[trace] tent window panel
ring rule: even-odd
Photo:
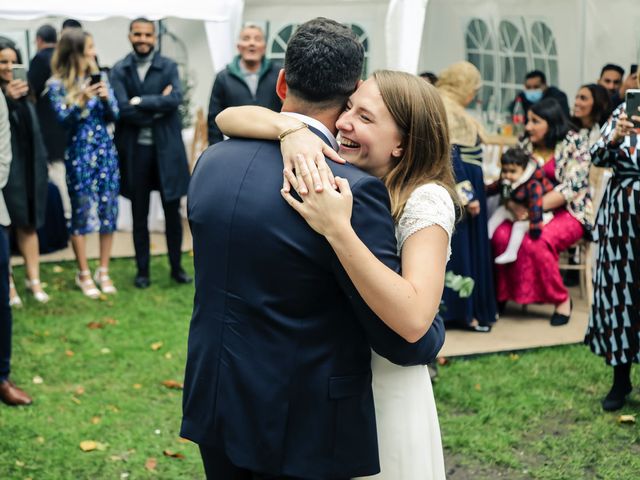
[[[486,110],[490,99],[492,95],[496,98],[495,83],[497,73],[495,44],[493,34],[488,25],[484,20],[477,18],[473,18],[468,24],[465,33],[466,57],[468,61],[477,67],[481,74],[483,81],[483,85],[477,96],[482,103],[483,110]]]
[[[484,80],[489,80],[491,81],[495,79],[494,74],[495,76],[494,67],[494,59],[493,55],[489,54],[483,54],[481,57],[481,64],[483,68],[481,71],[484,74],[482,75]]]
[[[528,67],[526,58],[522,57],[514,57],[514,78],[515,82],[520,82],[524,83],[524,79],[528,71]]]
[[[551,83],[551,85],[557,85],[559,76],[558,71],[558,64],[557,60],[551,60],[547,63],[549,63],[549,80]]]
[[[295,23],[293,24],[289,24],[281,28],[274,36],[270,44],[269,58],[280,61],[284,60],[287,44],[289,40],[299,25]],[[356,24],[347,24],[362,44],[364,49],[364,60],[362,78],[366,78],[368,75],[369,51],[369,42],[368,35],[364,29],[364,28]]]
[[[537,21],[531,25],[531,46],[533,54],[533,59],[535,68],[544,71],[548,77],[547,80],[550,85],[557,85],[558,81],[558,58],[557,47],[554,34],[550,27],[545,22]]]
[[[501,108],[501,112],[509,112],[511,104],[515,97],[519,91],[518,88],[510,87],[504,88],[504,86],[501,90],[502,96]]]

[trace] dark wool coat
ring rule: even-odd
[[[139,79],[134,54],[131,53],[112,68],[110,81],[120,108],[120,118],[116,124],[115,141],[120,161],[121,183],[121,194],[130,199],[136,182],[133,176],[136,146],[140,127],[151,127],[156,151],[160,181],[160,190],[167,201],[178,199],[186,194],[189,181],[188,165],[181,130],[181,123],[178,108],[182,101],[182,89],[177,67],[175,62],[156,53],[143,82]],[[141,97],[139,105],[130,105],[129,100],[136,96]],[[163,96],[162,92],[169,83],[173,88],[169,95]]]

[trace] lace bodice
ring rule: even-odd
[[[447,190],[443,187],[434,183],[429,183],[416,188],[411,194],[406,204],[401,217],[396,227],[396,236],[398,247],[398,251],[400,255],[404,243],[408,237],[422,229],[435,225],[439,225],[447,232],[449,239],[449,244],[447,256],[447,261],[451,254],[451,238],[455,222],[455,210],[453,202]]]

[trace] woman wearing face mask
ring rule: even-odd
[[[116,227],[119,185],[118,160],[112,137],[107,128],[108,123],[116,120],[119,110],[113,93],[104,78],[92,83],[89,75],[99,73],[94,60],[94,52],[87,48],[87,42],[92,42],[92,37],[77,29],[69,29],[61,38],[56,48],[52,61],[53,76],[48,83],[48,94],[59,120],[68,127],[70,140],[65,155],[68,188],[72,206],[71,229],[72,242],[78,266],[75,282],[85,296],[96,300],[100,295],[100,290],[105,294],[113,294],[117,291],[108,272],[113,235]],[[92,279],[86,254],[85,235],[94,231],[100,231],[100,265]]]
[[[547,178],[555,185],[553,190],[543,195],[543,210],[554,212],[554,218],[545,227],[539,239],[534,240],[527,234],[522,243],[515,263],[496,265],[497,302],[514,301],[521,304],[539,303],[556,305],[550,321],[553,326],[564,325],[569,321],[572,307],[569,294],[562,281],[558,265],[558,255],[579,240],[590,227],[592,208],[588,178],[591,161],[587,145],[576,132],[572,131],[560,106],[554,99],[545,99],[532,106],[528,113],[525,137],[521,145],[525,150],[529,151],[542,167]],[[492,238],[493,253],[496,257],[506,250],[513,223],[506,220],[495,232]],[[517,220],[526,220],[529,213],[521,206],[509,201],[508,206]]]
[[[444,282],[445,267],[450,250],[449,241],[454,221],[454,182],[451,169],[446,114],[436,89],[418,77],[400,72],[380,71],[374,73],[351,97],[344,112],[336,123],[341,143],[339,154],[350,163],[382,179],[389,190],[403,272],[402,278],[376,259],[355,234],[350,223],[352,200],[348,184],[344,179],[335,178],[339,192],[333,189],[323,153],[338,161],[336,154],[315,135],[303,128],[286,136],[282,142],[286,178],[304,201],[300,202],[283,189],[283,197],[319,233],[326,237],[364,300],[389,327],[408,340],[415,341],[428,329],[438,310]],[[439,429],[429,374],[426,366],[398,367],[372,352],[373,383],[380,454],[381,474],[366,478],[432,480],[445,478]],[[215,120],[226,135],[276,139],[278,135],[301,125],[299,120],[256,107],[238,107],[224,110]]]
[[[46,303],[50,297],[43,291],[39,273],[39,243],[36,230],[42,226],[45,220],[47,189],[47,155],[34,106],[28,96],[29,87],[26,82],[13,78],[12,66],[21,63],[20,53],[12,46],[3,43],[0,47],[0,86],[8,104],[10,122],[13,160],[8,181],[3,192],[19,248],[25,260],[26,277],[25,284],[39,303]],[[10,303],[17,306],[23,304],[11,279],[10,288]]]
[[[602,86],[595,84],[587,84],[580,87],[576,95],[573,110],[573,114],[571,118],[571,122],[576,130],[587,142],[590,148],[600,139],[600,128],[607,121],[610,101],[608,93]]]
[[[632,391],[631,378],[631,364],[640,362],[640,292],[638,285],[640,274],[640,246],[638,242],[640,235],[640,160],[638,156],[638,145],[640,138],[640,112],[629,112],[624,102],[613,114],[611,120],[604,126],[601,137],[591,150],[594,166],[612,168],[613,175],[604,194],[596,219],[593,238],[598,244],[593,282],[594,295],[585,342],[595,354],[604,357],[607,364],[613,367],[613,385],[602,402],[603,409],[607,411],[618,410],[624,406],[626,396]]]

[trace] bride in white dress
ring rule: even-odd
[[[282,142],[285,171],[283,197],[319,233],[326,237],[361,296],[382,321],[408,341],[417,341],[429,328],[438,310],[444,285],[445,268],[450,254],[450,239],[455,221],[454,182],[449,152],[449,137],[444,107],[436,89],[420,78],[401,72],[379,71],[361,85],[351,97],[344,112],[336,123],[340,142],[339,156],[312,133],[304,128],[288,134]],[[400,367],[372,352],[373,388],[376,412],[381,473],[366,479],[387,480],[440,480],[446,477],[436,406],[427,366]],[[389,269],[373,255],[358,238],[350,224],[352,198],[347,180],[333,177],[320,152],[335,161],[347,161],[383,180],[389,190],[402,266],[402,276]],[[300,120],[257,107],[237,107],[223,111],[215,121],[226,135],[275,139],[282,133],[300,126]],[[289,193],[292,186],[303,201],[299,201]]]

